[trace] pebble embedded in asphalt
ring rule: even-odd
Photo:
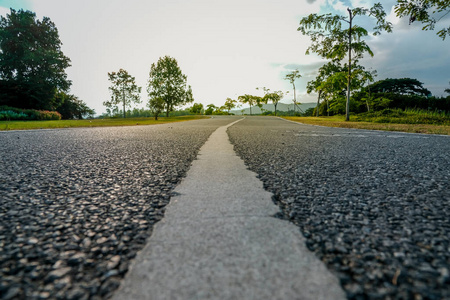
[[[252,171],[256,172],[267,190],[274,193],[274,200],[282,209],[284,217],[296,224],[307,239],[307,246],[334,272],[338,275],[349,299],[450,299],[450,181],[450,137],[331,128],[295,124],[276,118],[250,117],[227,130],[236,151]]]

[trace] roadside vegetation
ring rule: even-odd
[[[156,120],[153,118],[144,117],[132,118],[108,118],[100,119],[78,120],[63,120],[41,121],[0,121],[0,130],[16,130],[39,129],[69,128],[88,127],[126,126],[147,125],[153,125],[177,122],[187,121],[205,118],[207,117],[199,115],[184,115],[186,116],[168,117],[161,117]]]
[[[137,86],[135,78],[124,69],[108,73],[110,99],[103,102],[107,112],[94,119],[95,111],[87,106],[85,102],[70,93],[71,81],[67,79],[66,68],[71,67],[71,61],[61,50],[62,43],[55,24],[47,17],[37,20],[35,12],[11,9],[9,14],[0,17],[0,114],[0,129],[12,129],[20,123],[12,121],[34,120],[25,122],[24,128],[42,128],[63,127],[128,125],[150,123],[137,118],[153,118],[157,120],[160,115],[165,115],[164,122],[175,116],[192,115],[228,115],[243,105],[249,106],[250,116],[254,107],[259,107],[262,115],[287,116],[334,116],[345,115],[345,120],[355,123],[398,124],[423,124],[433,126],[448,126],[450,110],[450,89],[443,90],[449,96],[433,97],[419,80],[410,78],[391,78],[375,81],[377,70],[367,70],[359,63],[363,57],[375,55],[366,42],[368,34],[378,35],[382,32],[392,32],[392,26],[381,3],[376,3],[370,8],[361,7],[347,8],[348,14],[311,14],[302,18],[297,29],[301,33],[310,37],[311,43],[305,54],[316,54],[324,60],[324,64],[316,71],[316,78],[307,83],[306,91],[318,95],[316,108],[301,112],[296,93],[296,81],[302,76],[298,68],[282,75],[292,84],[294,111],[277,111],[277,106],[289,91],[271,90],[265,87],[255,89],[264,91],[259,95],[246,94],[224,100],[224,105],[194,103],[193,92],[175,58],[164,56],[151,65],[148,80],[146,101],[140,98],[141,87]],[[410,23],[419,22],[424,25],[423,30],[433,30],[442,17],[438,17],[440,13],[449,14],[450,8],[448,1],[427,1],[411,2],[398,0],[394,10],[399,18],[409,17]],[[443,40],[450,35],[450,28],[443,27],[437,34]],[[132,104],[139,104],[144,102],[147,108],[131,108]],[[86,122],[62,122],[61,120],[80,120],[88,118]],[[132,120],[120,122],[117,118],[132,118]],[[267,104],[272,104],[274,109],[267,109]],[[43,120],[51,120],[46,126]],[[51,60],[52,64],[41,63]]]
[[[391,131],[396,131],[414,133],[416,133],[450,135],[450,119],[448,116],[445,122],[439,121],[435,123],[427,122],[429,123],[421,123],[420,118],[426,118],[426,116],[418,114],[410,114],[400,118],[373,117],[373,118],[365,116],[357,116],[350,121],[346,121],[344,115],[313,117],[282,117],[286,119],[305,124],[332,127],[361,129]]]

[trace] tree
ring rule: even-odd
[[[174,110],[175,107],[189,103],[194,101],[191,87],[187,85],[187,76],[183,74],[177,63],[176,59],[167,56],[160,58],[156,64],[152,64],[149,76],[148,87],[147,89],[150,99],[155,98],[163,99],[166,112],[166,117],[168,117],[170,112]]]
[[[215,111],[219,108],[217,107],[213,104],[209,104],[208,103],[207,108],[205,111],[205,115],[212,115],[214,111]]]
[[[79,99],[76,96],[68,94],[60,90],[55,96],[57,105],[56,109],[61,115],[63,119],[82,119],[88,117],[92,118],[95,114],[95,110],[89,108],[85,102]]]
[[[332,94],[336,91],[332,89],[340,90],[340,87],[336,87],[336,83],[334,85],[332,81],[337,82],[331,78],[336,74],[341,73],[345,71],[340,64],[339,60],[336,59],[325,64],[318,70],[318,74],[315,80],[309,81],[307,84],[307,92],[308,94],[314,91],[318,93],[318,96],[316,108],[316,116],[319,117],[319,107],[320,101],[323,97],[327,102],[327,108],[328,106],[328,95]]]
[[[158,120],[159,115],[161,114],[165,107],[165,102],[163,98],[159,97],[150,97],[149,100],[148,104],[147,104],[151,111],[154,116],[155,120]]]
[[[230,98],[227,98],[224,105],[225,109],[227,109],[228,115],[230,111],[230,110],[236,107],[237,101]]]
[[[421,30],[434,30],[436,23],[440,21],[443,17],[447,16],[450,12],[450,1],[436,0],[397,0],[397,5],[395,6],[395,10],[397,17],[409,17],[409,24],[416,22],[420,22],[425,25]],[[444,41],[447,36],[450,36],[450,25],[448,28],[444,28],[437,32],[437,35],[443,39]]]
[[[36,19],[35,12],[11,9],[7,17],[0,16],[0,80],[2,104],[23,108],[44,109],[51,110],[55,109],[55,96],[58,91],[68,91],[71,84],[64,70],[70,66],[70,59],[63,54],[57,28],[49,18],[45,17],[41,21]]]
[[[262,97],[262,102],[266,103],[266,104],[270,101],[273,103],[274,107],[274,111],[275,117],[277,114],[277,105],[279,101],[283,98],[284,94],[282,91],[280,91],[270,92],[270,89],[268,89],[265,87],[263,87],[264,93],[265,94],[263,98]]]
[[[297,104],[296,99],[296,95],[295,80],[302,77],[299,73],[299,70],[297,69],[286,75],[284,79],[287,80],[289,80],[292,85],[293,85],[294,99],[294,111]]]
[[[111,95],[111,101],[106,101],[102,104],[109,108],[116,107],[120,104],[122,104],[123,110],[123,117],[126,118],[126,107],[130,106],[132,102],[137,104],[141,102],[140,97],[141,87],[138,87],[135,82],[135,78],[133,76],[129,75],[127,71],[121,68],[117,73],[115,72],[108,73],[108,78],[112,85],[109,88]]]
[[[194,114],[201,114],[203,109],[203,104],[199,103],[194,103],[192,107],[190,108],[190,112]]]
[[[238,101],[244,104],[248,104],[250,108],[250,115],[252,115],[252,105],[253,107],[256,103],[257,98],[255,96],[247,94],[246,94],[238,97]]]
[[[373,27],[374,35],[379,35],[383,29],[388,32],[392,32],[392,24],[386,21],[386,14],[381,4],[377,2],[372,8],[368,9],[359,7],[353,9],[347,8],[349,16],[345,16],[328,14],[323,15],[311,14],[307,17],[302,18],[298,30],[304,35],[310,36],[312,44],[307,50],[307,55],[311,52],[315,53],[326,59],[337,59],[342,62],[347,55],[348,61],[347,90],[346,115],[346,120],[349,121],[349,111],[351,87],[352,53],[356,59],[360,59],[366,52],[373,57],[373,53],[362,37],[368,36],[368,31],[362,27],[355,25],[353,21],[356,16],[360,16],[367,15],[376,18],[376,26]],[[348,29],[341,28],[346,22],[348,25]]]

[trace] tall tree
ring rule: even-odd
[[[123,117],[126,118],[126,107],[130,106],[132,102],[135,103],[141,103],[140,95],[141,87],[138,87],[135,82],[135,77],[129,75],[127,71],[121,68],[117,73],[115,72],[108,73],[108,78],[112,85],[109,88],[111,95],[111,100],[104,102],[104,105],[108,107],[115,106],[122,104],[123,110]]]
[[[349,111],[351,87],[352,58],[360,59],[365,52],[373,57],[373,53],[363,38],[368,35],[368,31],[364,28],[359,26],[354,23],[354,17],[366,15],[376,18],[376,24],[373,29],[373,34],[378,35],[383,30],[390,32],[392,31],[392,24],[386,21],[386,14],[381,4],[377,3],[370,9],[359,7],[352,9],[348,8],[348,16],[325,14],[323,15],[311,14],[307,17],[302,18],[298,30],[304,35],[310,36],[312,44],[307,50],[307,55],[311,52],[315,53],[326,59],[337,59],[341,61],[348,57],[347,93],[346,110],[346,120],[349,121]],[[348,29],[343,28],[344,24],[348,24]]]
[[[41,21],[36,19],[35,12],[11,9],[9,14],[0,17],[0,80],[2,104],[24,108],[47,109],[51,110],[55,109],[55,96],[58,91],[68,91],[71,84],[64,70],[70,66],[70,59],[64,55],[61,49],[61,43],[56,25],[46,16]]]
[[[294,99],[294,111],[297,104],[296,97],[296,93],[295,80],[302,77],[299,73],[299,70],[297,69],[293,71],[285,76],[284,80],[289,80],[292,85],[293,85]]]
[[[175,107],[189,103],[194,101],[191,87],[187,85],[187,76],[183,74],[175,58],[166,56],[161,58],[160,58],[156,64],[153,63],[150,70],[147,91],[148,91],[149,99],[158,98],[163,100],[166,112],[166,117],[168,117],[170,112],[174,110]]]
[[[442,0],[397,0],[397,5],[395,6],[395,10],[397,17],[408,17],[410,24],[414,22],[420,22],[425,25],[421,30],[434,30],[436,23],[446,16],[450,13],[450,1]],[[450,36],[450,26],[447,28],[443,28],[436,34],[444,40],[448,36]]]

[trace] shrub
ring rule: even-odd
[[[5,106],[0,106],[0,120],[61,120],[61,114],[55,111],[41,111],[30,109],[22,109]]]
[[[61,120],[62,117],[60,113],[55,111],[38,111],[39,113],[39,119],[42,120]]]

